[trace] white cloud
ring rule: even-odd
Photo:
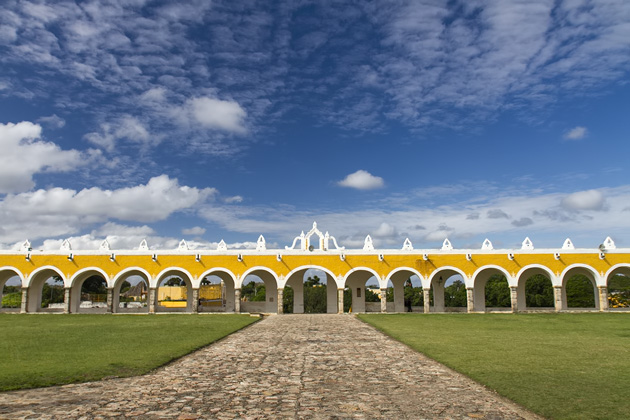
[[[564,134],[563,138],[569,140],[577,140],[585,138],[587,136],[588,132],[587,128],[582,126],[578,126],[574,128],[569,130]]]
[[[101,131],[88,133],[84,136],[86,140],[93,144],[101,147],[110,152],[114,150],[120,140],[125,139],[134,143],[144,146],[151,144],[155,144],[159,142],[160,136],[150,134],[144,124],[134,117],[126,114],[113,123],[104,123],[100,125]]]
[[[63,150],[56,144],[41,140],[41,126],[28,122],[21,122],[16,124],[11,123],[5,124],[0,123],[0,193],[12,193],[26,191],[32,188],[35,184],[33,175],[44,172],[69,172],[89,163],[89,159],[77,150]]]
[[[182,234],[184,235],[199,236],[203,235],[206,231],[206,229],[198,226],[197,226],[190,228],[182,229]]]
[[[48,126],[51,128],[61,128],[65,126],[66,122],[63,118],[60,117],[55,114],[52,114],[52,115],[39,118],[37,121],[38,122]]]
[[[604,206],[605,200],[604,194],[600,191],[596,190],[588,190],[574,193],[567,196],[562,200],[562,206],[567,209],[572,210],[602,210]]]
[[[387,223],[383,222],[377,229],[378,230],[374,231],[373,236],[377,238],[392,238],[397,236],[397,233],[396,228]]]
[[[149,179],[147,184],[113,190],[105,190],[95,187],[78,191],[60,188],[42,189],[30,192],[6,196],[0,203],[0,217],[3,222],[4,234],[0,240],[5,243],[11,243],[25,237],[33,239],[44,238],[51,238],[76,234],[87,227],[113,219],[117,220],[149,223],[166,219],[173,213],[197,206],[216,194],[216,190],[211,188],[200,189],[179,185],[178,181],[163,175]]]
[[[384,185],[384,181],[382,177],[375,176],[364,170],[359,170],[349,175],[342,180],[337,182],[338,186],[353,188],[361,190],[366,190],[382,188]]]
[[[224,202],[229,204],[232,203],[240,203],[243,201],[243,197],[238,195],[234,196],[222,198]]]
[[[236,101],[225,101],[208,97],[199,97],[189,100],[189,104],[194,120],[204,127],[223,131],[236,134],[246,134],[247,130],[244,124],[244,120],[247,114],[243,108]]]

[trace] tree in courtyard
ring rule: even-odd
[[[460,280],[456,280],[444,289],[444,302],[446,307],[467,307],[467,294],[465,284]]]
[[[490,277],[487,282],[485,288],[486,307],[511,307],[510,289],[507,280],[504,275],[495,274]]]
[[[550,279],[543,275],[538,274],[527,279],[525,288],[526,298],[526,307],[554,307],[554,302],[553,287]]]
[[[591,281],[586,276],[578,274],[573,276],[566,281],[566,287],[567,307],[576,307],[580,308],[595,307],[594,289]]]

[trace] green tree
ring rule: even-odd
[[[575,275],[567,280],[566,285],[567,306],[570,307],[584,308],[595,307],[594,287],[591,281],[585,275]]]
[[[365,291],[365,302],[380,302],[380,300],[379,295],[370,288],[366,288]]]
[[[486,307],[511,307],[510,289],[507,280],[504,275],[495,274],[490,277],[487,282],[485,288]]]
[[[550,279],[543,275],[537,274],[526,280],[525,290],[526,294],[526,307],[554,307],[554,302],[553,287]]]
[[[446,307],[467,307],[467,294],[465,284],[460,280],[455,280],[454,282],[445,288],[444,295],[444,302]]]
[[[283,312],[286,313],[293,313],[294,301],[294,292],[293,288],[289,286],[285,286],[283,294]]]
[[[45,308],[49,306],[49,304],[56,303],[64,303],[64,292],[63,283],[62,279],[58,276],[52,276],[52,285],[48,281],[44,282],[42,289],[42,298],[41,307]]]
[[[350,288],[346,287],[344,290],[344,295],[343,293],[344,299],[344,312],[349,312],[350,309],[352,304],[352,292]]]
[[[186,284],[184,280],[178,277],[174,276],[170,278],[162,285],[167,286],[174,287],[181,286],[185,286]]]
[[[253,302],[256,301],[266,301],[266,291],[264,283],[256,282],[252,281],[242,286],[241,292],[241,297]]]
[[[309,287],[305,287],[304,292],[304,309],[305,313],[326,313],[327,305],[327,290],[326,285],[316,284]]]

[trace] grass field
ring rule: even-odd
[[[567,314],[419,314],[359,315],[360,318],[405,344],[495,390],[499,393],[543,416],[556,419],[613,419],[630,418],[630,314]]]
[[[257,320],[246,315],[158,315],[154,316],[138,315],[57,315],[51,314],[37,315],[0,314],[0,390],[28,388],[95,380],[110,376],[129,376],[142,374],[221,338]]]

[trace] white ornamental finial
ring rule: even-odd
[[[219,242],[217,249],[219,251],[227,251],[227,245],[223,239]]]
[[[486,238],[483,243],[481,249],[484,250],[493,250],[493,246],[490,240]]]
[[[72,248],[69,240],[67,239],[63,241],[60,249],[64,251],[68,251],[72,250]]]
[[[183,239],[179,242],[178,249],[180,251],[190,250],[185,240]]]
[[[372,239],[370,235],[367,235],[365,239],[364,244],[363,250],[366,251],[373,251],[374,249],[373,243]]]
[[[449,251],[453,249],[451,242],[447,239],[444,240],[444,241],[441,249],[445,251]]]
[[[528,238],[530,237],[526,237],[522,244],[522,250],[533,250],[534,248],[532,241]]]
[[[260,235],[257,242],[256,250],[258,251],[262,251],[266,250],[266,243],[264,238],[263,235]]]
[[[616,246],[614,242],[610,236],[608,236],[605,240],[603,244],[605,250],[611,250],[616,249]]]
[[[110,245],[107,240],[108,239],[106,239],[102,241],[100,245],[99,250],[104,251],[109,251],[110,249]]]
[[[21,251],[27,252],[32,250],[32,248],[31,244],[29,240],[25,240],[23,244],[21,246]]]
[[[146,239],[143,239],[140,244],[139,246],[139,250],[142,251],[146,251],[150,248],[148,248],[148,244]]]
[[[413,250],[413,246],[409,238],[406,238],[403,245],[402,250],[409,251]]]
[[[568,250],[569,249],[575,249],[575,248],[572,242],[568,237],[564,242],[562,249]]]

